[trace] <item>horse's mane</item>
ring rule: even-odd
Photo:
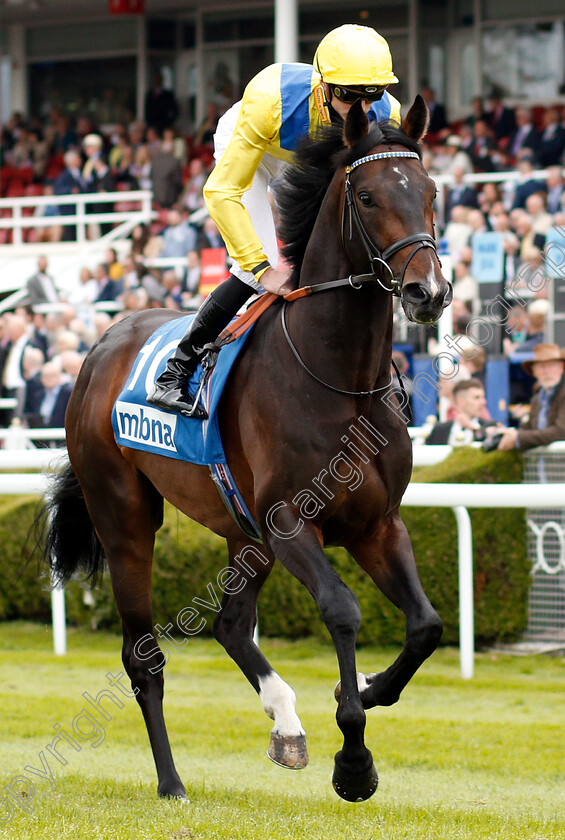
[[[395,121],[372,122],[368,133],[351,149],[344,144],[343,126],[332,125],[320,130],[313,138],[306,138],[298,147],[293,164],[287,167],[274,192],[280,213],[279,232],[282,243],[282,254],[293,269],[291,281],[296,286],[307,245],[322,202],[336,169],[349,165],[367,154],[375,147],[382,144],[399,144],[421,155],[420,145],[402,130]]]

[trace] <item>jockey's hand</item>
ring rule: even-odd
[[[261,276],[259,282],[260,284],[266,291],[274,293],[278,295],[283,295],[293,290],[292,289],[288,282],[291,275],[291,270],[279,271],[271,267],[266,270]]]

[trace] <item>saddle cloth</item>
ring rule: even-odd
[[[190,325],[193,314],[166,322],[150,336],[138,353],[125,385],[114,405],[112,413],[112,424],[116,441],[118,445],[210,467],[211,474],[227,508],[248,536],[258,540],[259,532],[230,473],[221,439],[218,420],[218,406],[231,369],[251,331],[247,330],[241,337],[222,347],[215,366],[202,392],[200,401],[208,414],[208,419],[201,420],[162,410],[148,404],[146,398],[159,374],[164,370],[167,360],[171,356]],[[203,371],[199,365],[188,386],[192,394],[196,393]]]

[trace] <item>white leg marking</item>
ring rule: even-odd
[[[296,695],[289,685],[284,682],[274,670],[269,676],[259,678],[259,694],[264,710],[269,717],[274,720],[273,733],[281,737],[303,735],[305,732],[295,711]]]

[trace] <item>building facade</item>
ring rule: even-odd
[[[142,118],[145,93],[157,71],[175,92],[181,108],[180,128],[191,132],[201,120],[210,101],[222,108],[239,97],[245,84],[259,69],[277,59],[311,62],[316,45],[327,31],[347,21],[376,27],[390,42],[396,72],[401,81],[395,90],[396,97],[407,104],[424,85],[434,88],[437,101],[446,103],[449,119],[458,119],[471,112],[471,98],[497,91],[513,104],[543,104],[565,102],[564,0],[469,0],[369,0],[344,4],[342,0],[207,0],[92,0],[78,4],[72,0],[4,0],[0,12],[0,81],[2,121],[15,109],[29,116],[39,116],[56,106],[72,114],[86,114],[101,126]],[[291,46],[280,48],[281,30],[291,33]]]

